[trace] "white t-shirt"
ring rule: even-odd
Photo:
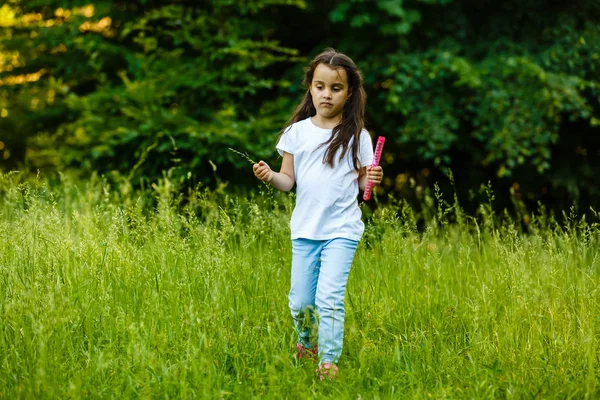
[[[322,161],[328,145],[318,147],[332,136],[332,130],[318,127],[312,122],[311,117],[289,126],[275,147],[282,156],[284,151],[294,156],[294,169],[296,185],[296,204],[291,219],[291,239],[302,238],[317,240],[326,240],[334,238],[345,238],[358,241],[365,230],[357,200],[359,190],[358,172],[353,168],[351,142],[343,160],[339,161],[339,152],[335,158],[334,168]],[[369,133],[364,128],[361,132],[358,159],[360,167],[370,166],[373,159],[373,148]]]

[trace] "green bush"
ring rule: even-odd
[[[11,1],[0,8],[0,125],[1,155],[6,170],[23,164],[32,170],[52,168],[75,169],[82,173],[119,171],[137,185],[162,178],[164,171],[192,183],[215,185],[218,180],[241,184],[254,183],[246,161],[228,148],[249,154],[253,159],[275,160],[274,141],[304,90],[300,86],[301,66],[325,46],[333,46],[351,55],[364,71],[368,101],[367,126],[374,135],[387,135],[384,190],[419,199],[423,190],[452,170],[460,197],[490,181],[507,203],[509,187],[518,187],[523,198],[534,204],[540,200],[561,209],[577,202],[584,209],[600,199],[600,186],[595,178],[600,172],[600,84],[597,78],[600,64],[600,9],[593,0],[547,5],[544,1],[472,2],[464,0],[392,1],[388,0],[327,2],[294,0],[217,1],[196,3],[156,1],[68,3],[56,0]]]

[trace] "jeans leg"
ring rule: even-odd
[[[325,242],[321,254],[321,269],[318,279],[316,298],[316,304],[320,317],[318,342],[319,346],[319,358],[321,362],[328,362],[337,363],[342,353],[345,314],[344,305],[344,300],[347,282],[353,259],[358,245],[357,241],[341,238],[337,238]]]
[[[320,267],[320,254],[323,241],[304,239],[294,239],[292,242],[292,257],[291,286],[288,298],[290,309],[294,323],[299,335],[299,342],[308,349],[313,346],[317,328],[315,312],[315,297]]]

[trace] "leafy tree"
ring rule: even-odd
[[[352,27],[339,43],[347,51],[357,50],[371,72],[370,122],[377,132],[388,135],[396,143],[395,167],[435,167],[440,171],[451,167],[465,190],[487,180],[493,180],[507,187],[519,182],[532,200],[550,192],[568,202],[584,193],[593,197],[600,195],[600,186],[594,178],[600,171],[599,162],[600,82],[598,78],[600,55],[600,6],[595,1],[578,1],[569,3],[537,1],[480,2],[466,1],[378,1],[339,2],[329,16],[343,28]]]
[[[226,176],[232,177],[235,168],[247,167],[246,161],[229,151],[229,147],[244,149],[260,156],[266,155],[285,119],[284,109],[289,107],[289,99],[270,95],[275,89],[288,87],[291,83],[272,74],[272,68],[295,61],[295,51],[280,46],[269,35],[269,9],[275,6],[302,7],[303,1],[247,1],[240,7],[230,0],[199,5],[140,2],[107,2],[68,9],[58,8],[62,1],[16,3],[11,9],[14,15],[9,26],[12,38],[3,42],[3,51],[19,51],[23,68],[49,76],[33,85],[17,87],[4,102],[13,104],[15,98],[25,105],[18,109],[11,106],[12,122],[26,115],[31,124],[25,131],[35,134],[30,143],[33,154],[28,160],[34,167],[48,161],[85,170],[121,171],[134,179],[160,177],[163,170],[174,169],[179,176],[186,176],[193,171],[202,181],[212,179],[211,165],[224,165]],[[31,97],[36,98],[37,108],[29,107]],[[13,137],[20,137],[16,125],[12,132]],[[26,43],[26,51],[18,50]]]
[[[583,205],[600,200],[600,132],[600,7],[595,0],[554,1],[392,0],[225,0],[206,2],[176,1],[97,1],[11,0],[0,8],[0,157],[9,169],[24,160],[31,169],[53,166],[108,172],[116,169],[138,183],[140,179],[156,180],[167,169],[172,175],[204,182],[214,182],[216,172],[224,181],[253,182],[246,160],[228,149],[233,148],[257,158],[274,159],[273,146],[278,132],[305,89],[299,86],[302,64],[323,48],[330,45],[350,54],[364,71],[368,97],[368,127],[374,135],[386,135],[386,189],[419,198],[420,189],[452,170],[460,194],[491,180],[500,194],[514,193],[532,201],[540,199],[564,207],[575,199]]]

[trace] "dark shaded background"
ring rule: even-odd
[[[511,204],[511,197],[533,207],[540,201],[556,211],[576,205],[583,213],[600,200],[600,6],[598,1],[504,1],[440,0],[304,1],[300,0],[196,1],[106,1],[10,0],[0,7],[0,163],[2,170],[25,169],[51,176],[54,171],[68,171],[83,178],[94,172],[125,175],[135,186],[167,176],[186,185],[214,185],[218,180],[230,182],[230,187],[242,190],[257,187],[247,160],[229,148],[278,166],[274,146],[278,133],[305,91],[300,85],[303,65],[329,45],[349,54],[363,70],[368,98],[367,126],[374,139],[379,135],[387,136],[384,161],[386,179],[379,192],[418,202],[436,181],[447,197],[456,190],[463,206],[472,212],[484,198],[481,185],[492,185],[499,208]],[[454,188],[450,185],[449,170],[453,174]]]

